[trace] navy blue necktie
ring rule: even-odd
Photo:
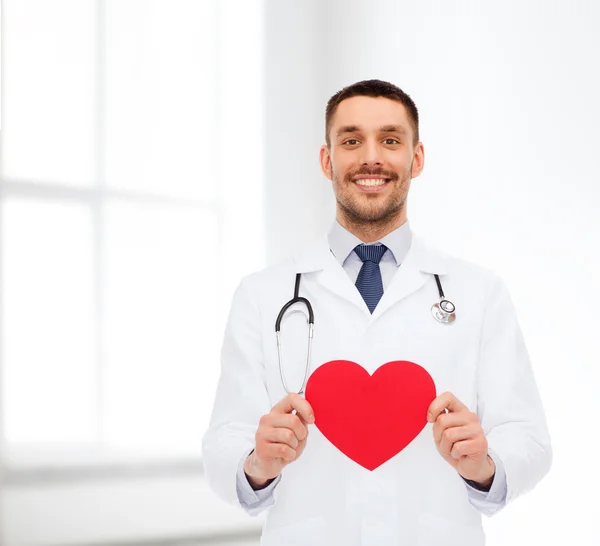
[[[383,294],[383,286],[379,263],[387,248],[385,245],[368,245],[360,244],[353,249],[363,262],[362,266],[356,281],[356,286],[372,314],[377,305]]]

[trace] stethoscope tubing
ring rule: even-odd
[[[283,372],[282,364],[283,360],[281,339],[280,335],[281,323],[286,312],[291,306],[298,303],[302,303],[306,306],[308,313],[309,332],[308,341],[307,361],[305,369],[305,374],[301,388],[298,394],[303,395],[310,368],[313,335],[314,329],[314,314],[312,306],[309,300],[303,297],[299,297],[299,289],[301,273],[297,273],[295,283],[294,298],[285,304],[280,311],[276,320],[275,328],[276,334],[278,355],[279,369],[281,380],[286,393],[291,394],[287,386]]]

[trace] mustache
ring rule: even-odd
[[[383,177],[391,180],[392,181],[396,181],[399,179],[399,175],[396,172],[392,171],[385,170],[381,168],[368,169],[368,168],[363,167],[355,171],[348,172],[344,177],[346,181],[351,182],[353,181],[353,178],[359,175],[370,175]]]

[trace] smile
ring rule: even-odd
[[[381,178],[363,178],[355,180],[355,183],[360,186],[371,187],[381,186],[390,181],[389,179]]]

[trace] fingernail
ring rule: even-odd
[[[309,420],[312,422],[314,422],[314,415],[315,414],[311,413],[309,415]]]

